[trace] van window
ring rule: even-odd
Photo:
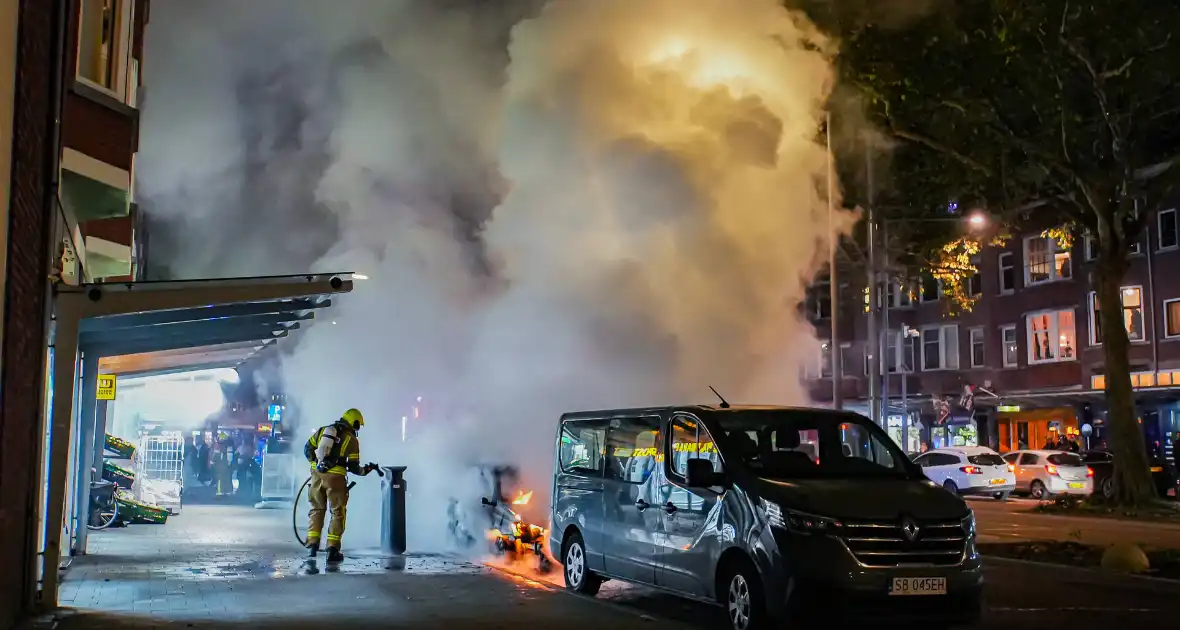
[[[920,474],[909,458],[896,447],[887,435],[866,418],[846,413],[838,419],[831,414],[815,414],[786,410],[768,410],[718,413],[712,418],[724,433],[723,452],[727,462],[741,464],[758,476],[774,479],[807,478],[851,478],[885,476],[909,477]]]
[[[657,417],[612,419],[607,437],[607,453],[606,464],[607,478],[630,483],[640,484],[645,482],[655,468],[660,440],[660,430],[661,420]]]
[[[602,475],[607,426],[609,421],[605,420],[576,420],[563,422],[559,452],[559,460],[562,471],[570,473],[597,476]]]
[[[714,472],[722,472],[722,466],[716,446],[712,438],[704,427],[696,420],[688,417],[678,416],[672,421],[672,429],[670,470],[675,475],[681,478],[686,478],[689,459],[708,459],[713,465]]]

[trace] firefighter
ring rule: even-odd
[[[360,449],[357,433],[364,424],[363,414],[355,408],[348,410],[333,424],[319,428],[307,441],[304,448],[304,454],[312,469],[309,497],[312,507],[309,513],[307,541],[309,557],[315,558],[319,550],[326,512],[331,508],[331,520],[326,538],[329,562],[338,562],[344,558],[340,551],[342,537],[346,524],[346,512],[348,499],[347,472],[364,476],[377,469],[377,464],[370,463],[362,467],[359,463]]]

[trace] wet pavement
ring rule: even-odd
[[[302,550],[289,539],[290,511],[223,506],[193,506],[163,525],[142,525],[91,533],[90,554],[76,558],[63,578],[60,596],[63,611],[35,623],[34,628],[105,630],[151,628],[263,628],[297,630],[346,624],[359,628],[513,628],[555,625],[570,629],[650,627],[649,616],[639,611],[615,608],[545,587],[537,582],[445,555],[413,554],[394,558],[373,550],[346,550],[347,559],[338,565],[302,559]]]
[[[720,628],[724,620],[718,608],[675,598],[649,589],[609,582],[596,600],[575,596],[560,589],[560,572],[538,577],[528,565],[502,570],[441,555],[409,555],[398,560],[373,551],[353,551],[339,567],[304,562],[297,544],[282,539],[290,527],[289,512],[232,507],[193,507],[163,526],[140,525],[92,534],[91,555],[77,558],[63,579],[61,598],[64,609],[54,620],[44,620],[35,627],[96,630],[167,628],[298,630],[344,625],[369,629],[447,628],[470,629],[559,627],[566,630],[653,628]],[[1005,629],[1097,628],[1110,624],[1139,623],[1170,628],[1180,616],[1180,584],[999,560],[987,561],[987,610],[978,628]]]

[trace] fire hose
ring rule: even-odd
[[[299,508],[302,497],[312,481],[312,477],[310,475],[300,487],[295,496],[292,508],[292,524],[295,537],[301,546],[307,546],[307,540],[300,530],[300,513]],[[379,466],[371,469],[381,477],[384,477],[384,473]],[[346,492],[350,492],[357,482],[352,480],[346,487]],[[302,518],[308,518],[306,514]]]

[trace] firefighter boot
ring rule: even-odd
[[[318,553],[320,549],[320,546],[317,541],[316,543],[310,543],[307,545],[308,553],[307,557],[312,559],[316,558]]]
[[[344,557],[338,548],[334,547],[328,547],[328,553],[327,562],[340,562],[344,560]]]

